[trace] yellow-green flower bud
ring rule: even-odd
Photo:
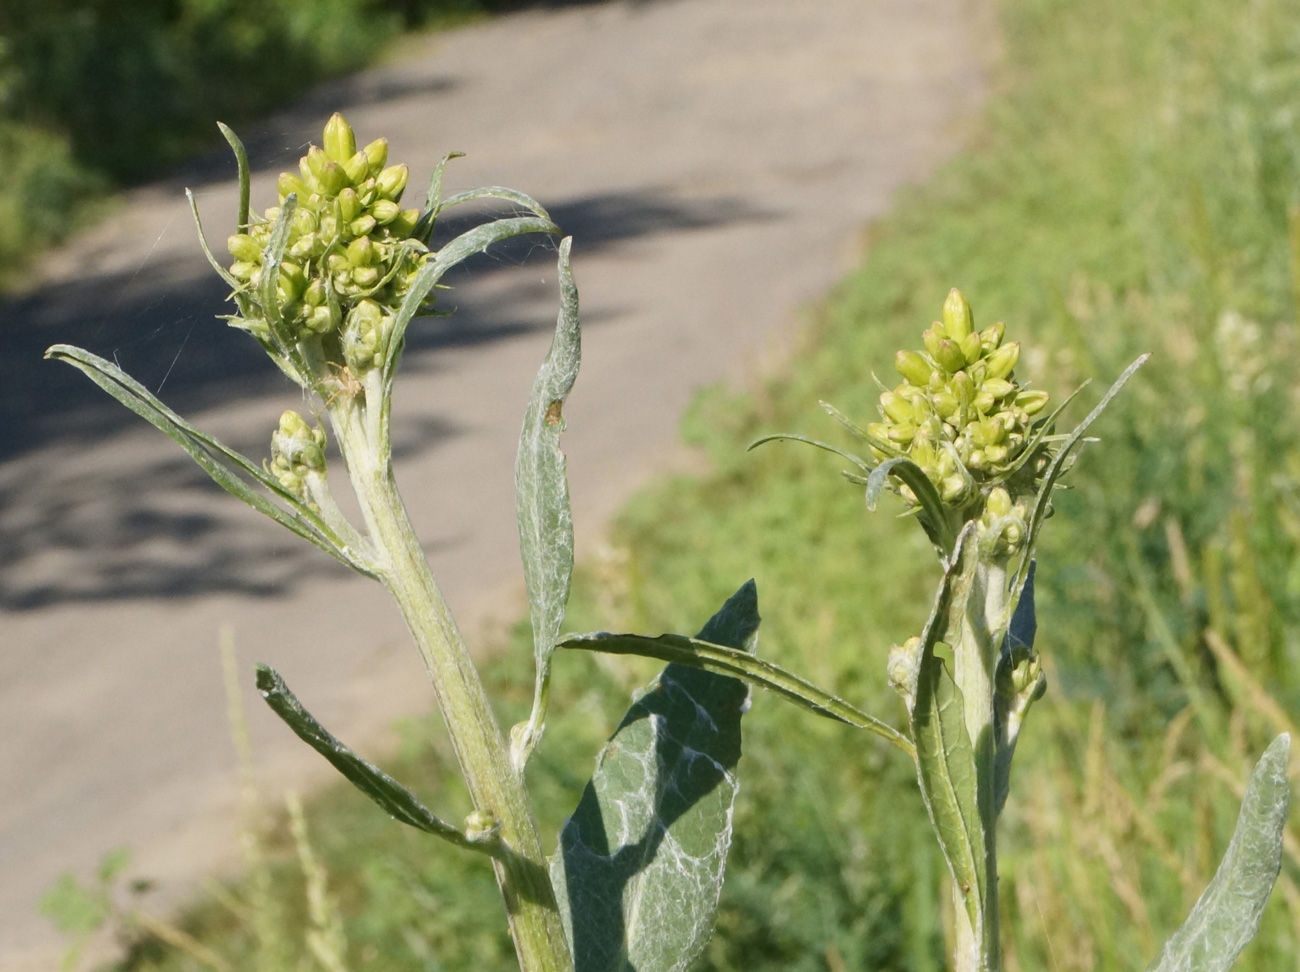
[[[1006,378],[1012,371],[1018,362],[1020,350],[1019,342],[1012,342],[999,348],[988,356],[986,360],[987,372],[990,378]]]
[[[280,266],[278,283],[280,299],[286,301],[296,301],[305,291],[307,284],[307,280],[302,268],[291,262],[285,260]]]
[[[938,350],[940,344],[946,337],[942,326],[939,322],[935,322],[931,327],[925,330],[922,334],[923,344],[932,357],[937,357]]]
[[[1015,400],[1016,406],[1024,410],[1027,415],[1032,416],[1037,414],[1043,410],[1049,398],[1049,394],[1045,391],[1030,389],[1018,393]]]
[[[381,195],[394,201],[398,201],[406,186],[409,176],[409,171],[406,165],[400,164],[384,168],[376,178],[376,188]]]
[[[368,163],[367,176],[372,178],[378,176],[385,166],[387,161],[389,145],[387,138],[380,138],[371,142],[362,150],[366,157]]]
[[[376,201],[371,208],[371,213],[378,225],[383,226],[393,222],[401,212],[400,205],[396,202],[384,199]]]
[[[389,226],[389,231],[394,238],[401,239],[410,237],[414,231],[420,217],[419,209],[411,208],[400,211],[398,216]]]
[[[337,112],[331,116],[324,129],[323,138],[323,146],[325,154],[332,160],[338,163],[343,163],[352,157],[356,152],[356,144],[354,131],[341,114]]]
[[[374,267],[362,267],[353,271],[352,276],[353,281],[356,286],[362,289],[369,289],[374,287],[380,279],[380,273],[378,269]]]
[[[1000,346],[1005,332],[1005,323],[998,322],[980,332],[980,340],[982,348],[987,352],[995,350]]]
[[[318,181],[322,194],[328,196],[335,196],[348,185],[349,180],[341,164],[329,160],[322,168],[318,177]]]
[[[922,656],[922,643],[920,637],[911,637],[902,645],[894,645],[889,651],[887,663],[887,675],[890,686],[901,696],[910,711],[914,703]]]
[[[296,195],[300,202],[306,200],[311,193],[310,188],[304,180],[291,173],[285,172],[279,176],[277,184],[278,195],[281,203],[285,201],[289,195]]]
[[[900,395],[893,392],[884,392],[880,397],[880,406],[883,416],[898,422],[907,422],[912,420],[914,416],[912,403]]]
[[[328,304],[322,304],[313,308],[307,316],[305,324],[308,329],[317,334],[324,334],[329,333],[336,329],[341,315]]]
[[[238,261],[251,264],[261,264],[262,248],[249,234],[236,234],[229,237],[227,243],[228,249],[232,256]]]
[[[895,366],[900,375],[915,385],[924,386],[928,383],[932,369],[920,354],[909,350],[900,350],[895,357]]]
[[[1009,515],[1012,509],[1011,497],[1005,488],[997,486],[990,491],[986,501],[986,509],[991,516],[999,518]]]
[[[368,214],[360,217],[352,221],[349,225],[349,230],[353,235],[363,237],[367,235],[373,231],[377,224],[374,217]]]
[[[953,287],[944,303],[942,314],[943,323],[949,337],[955,341],[961,342],[973,329],[973,316],[969,304],[959,290]]]
[[[301,496],[308,473],[322,474],[326,471],[325,448],[325,431],[319,427],[312,429],[298,412],[289,410],[282,414],[278,428],[272,435],[270,470],[285,488]]]
[[[369,176],[370,163],[365,151],[358,151],[341,164],[352,183],[359,186],[365,182]]]
[[[966,364],[965,358],[958,344],[952,340],[944,339],[938,343],[937,349],[933,354],[936,361],[944,371],[951,375],[963,369]]]
[[[350,222],[354,220],[362,213],[363,205],[355,189],[348,187],[340,191],[338,197],[339,215],[344,222]]]
[[[353,267],[362,267],[369,266],[375,258],[375,248],[369,236],[361,236],[348,245],[346,253],[346,261]]]
[[[972,364],[981,358],[983,351],[982,347],[978,334],[972,332],[965,337],[959,344],[964,358],[964,364]]]
[[[1001,399],[1011,394],[1016,391],[1015,385],[1011,382],[1003,378],[989,378],[983,384],[981,390],[991,395],[996,399]]]

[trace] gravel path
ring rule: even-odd
[[[51,969],[55,937],[34,902],[62,870],[89,871],[108,848],[130,846],[136,872],[156,878],[172,900],[233,859],[235,785],[216,641],[222,624],[233,626],[245,671],[255,658],[275,665],[319,716],[346,738],[383,748],[393,718],[428,706],[429,689],[397,615],[378,590],[215,490],[177,449],[70,371],[38,360],[48,343],[77,342],[118,361],[199,425],[253,456],[263,456],[278,413],[298,400],[247,339],[214,320],[224,294],[197,249],[181,186],[195,186],[210,237],[224,240],[235,213],[234,163],[217,154],[128,196],[104,221],[43,262],[35,290],[0,307],[0,410],[0,790],[0,970]],[[690,462],[676,443],[676,422],[695,389],[718,380],[739,381],[780,358],[806,309],[855,261],[864,224],[883,212],[897,187],[924,177],[956,144],[982,96],[981,25],[966,0],[658,0],[558,6],[409,42],[389,64],[324,88],[246,135],[256,167],[254,205],[268,206],[276,172],[291,165],[334,108],[345,110],[363,142],[384,133],[418,185],[444,151],[468,153],[448,170],[448,189],[499,183],[535,194],[571,234],[586,327],[583,371],[566,415],[579,553],[595,549],[604,522],[654,472]],[[458,315],[414,327],[395,406],[399,481],[451,605],[479,643],[522,611],[512,508],[512,458],[524,401],[554,325],[554,244],[535,240],[488,253],[448,296]],[[255,748],[271,779],[300,786],[322,777],[322,763],[258,706],[251,714]]]

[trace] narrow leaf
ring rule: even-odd
[[[279,334],[280,308],[278,295],[279,273],[290,234],[292,217],[298,202],[296,194],[291,193],[285,200],[263,251],[258,290],[258,300],[274,334]]]
[[[223,123],[217,122],[218,128],[230,146],[236,158],[239,184],[239,198],[237,226],[241,232],[246,230],[249,221],[250,199],[250,171],[248,158],[245,146],[233,130]]]
[[[243,290],[244,284],[232,275],[227,268],[220,263],[212,252],[206,239],[196,201],[193,192],[187,188],[186,193],[194,220],[201,249],[210,265],[225,282],[237,292]]]
[[[356,754],[324,728],[302,705],[277,672],[268,666],[260,664],[255,667],[257,688],[271,709],[305,742],[323,756],[353,785],[398,821],[470,849],[486,851],[488,846],[469,841],[461,831],[434,815],[409,790],[383,771]]]
[[[438,213],[442,207],[442,186],[445,169],[448,162],[454,159],[464,157],[464,153],[452,152],[444,156],[434,168],[427,188],[424,209],[413,232],[413,236],[427,244],[432,234]]]
[[[357,543],[348,544],[313,510],[248,459],[192,426],[160,401],[136,381],[110,362],[85,350],[67,345],[55,345],[46,351],[46,358],[63,361],[77,368],[114,398],[178,443],[218,485],[247,504],[364,575],[376,578],[376,567]],[[291,507],[291,512],[273,503],[228,468],[228,464],[266,488]]]
[[[1083,421],[1078,424],[1061,445],[1044,475],[1030,520],[1023,556],[1012,585],[1013,595],[1023,585],[1038,533],[1050,507],[1052,492],[1063,471],[1067,460],[1073,451],[1080,443],[1086,431],[1100,416],[1123,387],[1151,355],[1143,354],[1130,364]]]
[[[498,199],[514,203],[527,209],[535,215],[550,220],[550,215],[540,203],[526,194],[506,187],[492,186],[468,190],[448,197],[437,205],[434,211],[436,215],[455,206],[479,199]]]
[[[951,517],[946,506],[926,474],[916,463],[904,457],[895,457],[882,462],[873,470],[868,478],[866,493],[866,503],[868,510],[873,511],[889,476],[894,476],[909,488],[918,501],[918,517],[933,546],[945,560],[952,554],[956,536]]]
[[[415,317],[419,313],[429,294],[445,273],[474,254],[482,251],[492,244],[514,236],[532,233],[560,234],[559,227],[549,220],[539,217],[520,217],[494,220],[476,227],[454,238],[428,259],[418,272],[396,316],[383,371],[386,380],[391,379],[404,344],[405,331]]]
[[[973,747],[965,724],[962,695],[942,661],[929,650],[922,657],[915,704],[912,713],[913,735],[917,751],[918,780],[927,809],[956,886],[960,889],[973,929],[982,929],[984,906],[982,897],[986,882],[986,869],[984,833],[979,809],[978,782]]]
[[[865,474],[869,474],[873,468],[871,464],[862,458],[831,444],[804,436],[790,433],[775,433],[758,438],[747,447],[747,451],[751,451],[760,446],[769,442],[780,440],[788,440],[801,442],[832,453],[850,461],[855,465]]]
[[[1217,872],[1180,929],[1169,939],[1147,972],[1226,972],[1257,931],[1262,913],[1280,869],[1290,793],[1287,769],[1291,737],[1283,733],[1269,746],[1251,775],[1234,833]]]
[[[561,306],[551,347],[537,376],[523,422],[515,469],[518,530],[533,633],[536,673],[533,709],[514,754],[516,766],[522,767],[540,740],[544,728],[552,657],[560,632],[570,587],[574,558],[574,538],[565,457],[558,442],[565,427],[562,409],[575,382],[580,364],[581,342],[577,290],[569,266],[571,238],[565,238],[558,249]]]
[[[912,757],[914,749],[905,736],[887,724],[771,662],[722,645],[671,634],[654,637],[604,632],[570,637],[557,647],[648,657],[741,678],[775,693],[814,713],[880,735]]]
[[[578,972],[686,972],[711,937],[732,831],[732,810],[737,788],[735,769],[741,753],[740,717],[748,707],[749,689],[739,680],[671,663],[630,710],[597,759],[597,767],[572,817],[565,823],[550,869]],[[705,626],[700,635],[743,654],[755,647],[759,622],[756,590],[752,580],[740,589]]]

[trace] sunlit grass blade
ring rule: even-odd
[[[1282,734],[1269,746],[1251,775],[1233,836],[1215,875],[1181,927],[1167,942],[1147,972],[1226,972],[1257,932],[1262,914],[1280,869],[1290,792],[1287,768],[1290,745],[1290,735]]]
[[[565,456],[558,443],[565,426],[562,409],[576,379],[580,364],[581,348],[578,295],[569,264],[571,237],[560,243],[558,264],[561,294],[561,307],[552,344],[533,386],[520,437],[515,470],[517,516],[521,553],[532,622],[536,671],[533,707],[529,720],[512,741],[515,766],[522,769],[544,732],[550,678],[551,660],[565,614],[574,563],[574,539]]]
[[[166,406],[135,380],[108,361],[82,349],[67,345],[55,345],[46,351],[46,358],[63,361],[77,368],[114,398],[178,443],[218,485],[250,506],[364,575],[376,578],[376,568],[364,551],[344,542],[320,515],[250,460],[195,428]],[[231,464],[291,507],[288,511],[272,502],[229,468]]]
[[[302,705],[277,672],[266,665],[258,664],[256,668],[256,685],[267,704],[300,738],[324,757],[352,784],[396,820],[464,847],[483,852],[490,852],[493,847],[469,840],[460,830],[440,819],[424,806],[408,789],[377,767],[360,757],[325,729]]]

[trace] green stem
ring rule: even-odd
[[[1001,968],[996,835],[997,819],[995,792],[996,735],[994,701],[996,667],[1001,653],[1001,641],[1008,624],[1007,567],[1004,557],[979,563],[954,647],[954,680],[962,694],[966,727],[974,749],[981,820],[984,834],[987,886],[983,891],[983,928],[973,929],[959,892],[955,889],[957,944],[955,955],[955,972],[996,972]]]
[[[572,972],[573,965],[532,809],[521,776],[512,767],[506,744],[466,646],[437,585],[395,486],[389,453],[381,429],[358,398],[335,400],[328,411],[371,537],[381,562],[379,575],[401,609],[425,665],[476,810],[499,822],[502,851],[494,859],[494,868],[503,897],[522,972]]]

